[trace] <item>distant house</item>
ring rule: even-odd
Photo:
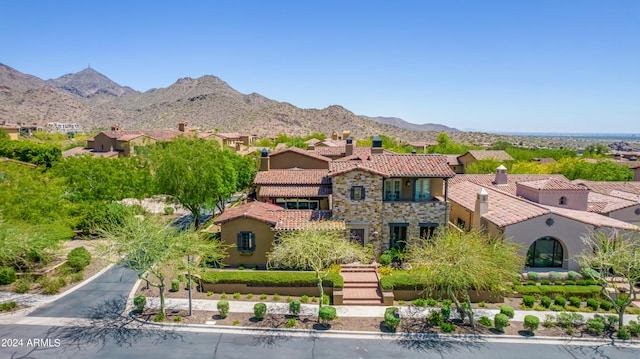
[[[462,164],[463,169],[463,173],[466,173],[466,170],[470,164],[483,160],[496,160],[501,162],[512,161],[514,160],[510,155],[503,150],[471,150],[458,157],[459,164]]]
[[[331,220],[331,212],[319,210],[287,210],[273,204],[258,202],[250,202],[246,204],[228,209],[215,220],[214,224],[220,227],[221,239],[225,245],[231,246],[228,252],[228,257],[223,261],[226,265],[235,266],[254,266],[265,267],[267,260],[266,254],[271,251],[278,231],[289,231],[307,228],[312,224],[326,227],[327,229],[344,230],[345,226],[344,220]]]
[[[255,142],[256,138],[254,135],[246,134],[242,134],[237,132],[227,133],[217,133],[205,132],[198,135],[201,138],[205,138],[215,140],[220,144],[222,148],[226,147],[231,148],[236,151],[240,151],[244,150],[250,146]]]
[[[11,125],[5,124],[1,125],[0,124],[0,128],[2,128],[9,135],[9,139],[12,140],[18,140],[19,138],[19,128],[20,127]]]

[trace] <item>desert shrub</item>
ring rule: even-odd
[[[232,323],[233,326],[238,326],[240,324],[239,320],[234,320]]]
[[[406,303],[406,301],[404,300],[398,300],[398,305],[405,305]]]
[[[259,298],[261,299],[259,300],[265,300],[267,299],[267,295],[265,294],[261,294]]]
[[[536,272],[531,272],[531,271],[527,273],[527,279],[532,280],[537,282],[540,278],[540,274]]]
[[[286,301],[288,303],[289,303],[294,300],[293,299],[291,296],[287,296]]]
[[[535,302],[535,298],[536,297],[527,295],[522,297],[524,306],[529,308],[533,307],[533,306]]]
[[[563,275],[560,273],[555,271],[551,271],[550,273],[549,271],[549,278],[551,282],[555,282],[560,281],[563,279]]]
[[[587,285],[587,281],[583,279],[580,279],[576,281],[576,285],[581,286],[585,286]]]
[[[301,307],[300,301],[296,300],[291,300],[293,301],[289,302],[289,312],[293,315],[299,315]]]
[[[14,292],[22,294],[28,292],[31,288],[33,284],[33,279],[30,277],[24,276],[17,280],[14,284],[14,289],[13,287]]]
[[[281,300],[281,296],[277,293],[275,293],[272,297],[272,301],[279,301]]]
[[[592,298],[588,298],[586,302],[586,306],[590,308],[594,311],[597,311],[600,305],[600,302],[596,299]]]
[[[392,274],[393,271],[392,268],[391,268],[387,266],[381,266],[377,268],[377,271],[381,278]]]
[[[433,310],[430,312],[429,319],[429,323],[433,325],[434,326],[441,326],[444,321],[441,313],[439,310]]]
[[[286,328],[292,328],[296,326],[297,324],[297,322],[295,318],[291,318],[286,322],[285,327]]]
[[[177,278],[180,282],[184,282],[186,279],[186,275],[183,273],[179,273],[181,274],[178,274]]]
[[[543,305],[539,304],[535,304],[537,305],[534,305],[533,309],[536,311],[545,311],[549,308],[545,308]]]
[[[165,215],[173,215],[175,211],[174,207],[170,206],[165,206],[163,211]]]
[[[445,306],[449,306],[449,308],[452,304],[452,300],[450,299],[444,299],[443,298],[442,303],[443,308]]]
[[[391,264],[392,260],[392,256],[389,254],[383,253],[380,257],[380,264],[383,266],[387,267]]]
[[[491,327],[493,324],[491,320],[491,319],[486,316],[481,316],[478,322],[482,325],[489,327]]]
[[[618,317],[615,315],[608,315],[605,317],[606,321],[606,329],[608,330],[612,330],[614,329],[616,324],[618,324]]]
[[[330,296],[326,294],[323,294],[322,299],[322,304],[325,305],[329,305],[330,303]]]
[[[526,315],[524,319],[524,325],[523,323],[524,328],[530,331],[531,332],[533,332],[538,329],[540,324],[540,320],[537,316],[531,315]]]
[[[55,294],[59,292],[61,288],[66,285],[66,281],[64,277],[55,277],[51,278],[46,276],[42,276],[37,282],[44,288],[45,293],[50,294]]]
[[[180,315],[176,316],[175,316],[173,320],[175,321],[173,322],[182,322],[183,319],[182,316],[178,316]]]
[[[509,320],[508,316],[502,313],[499,313],[495,315],[494,320],[494,325],[497,330],[502,331],[503,331],[504,327],[508,326],[509,324]]]
[[[413,305],[420,307],[425,307],[427,306],[427,302],[426,299],[422,298],[418,298],[411,301]]]
[[[318,302],[318,299],[314,296],[311,297],[311,302],[316,303]]]
[[[82,270],[87,266],[88,266],[91,261],[92,257],[90,252],[84,247],[78,247],[69,252],[67,256],[67,264],[76,271]]]
[[[483,308],[487,307],[486,306],[486,302],[485,301],[481,301],[478,303],[478,307]]]
[[[544,319],[542,323],[542,324],[545,328],[549,328],[555,326],[557,322],[556,321],[556,317],[553,315],[547,314]]]
[[[134,297],[134,301],[133,302],[135,307],[138,312],[142,312],[147,302],[147,300],[145,296],[143,295],[138,295]]]
[[[453,333],[455,330],[455,324],[446,322],[444,323],[442,323],[442,325],[440,327],[443,333]]]
[[[515,313],[514,308],[510,306],[500,306],[500,313],[505,315],[510,319],[512,319],[514,317]]]
[[[309,297],[306,295],[302,295],[300,298],[300,302],[303,303],[307,303],[309,301]]]
[[[207,291],[206,295],[209,296],[213,296],[214,292],[212,291]]]
[[[227,299],[227,294],[224,292],[222,292],[220,296],[222,300],[223,299]]]
[[[533,280],[528,280],[526,283],[526,285],[531,286],[536,286],[537,284],[537,282]]]
[[[627,327],[625,326],[623,326],[619,328],[617,333],[617,337],[623,340],[629,340],[631,336],[631,335]]]
[[[578,272],[572,271],[570,271],[566,274],[568,275],[568,279],[574,281],[581,279],[582,277]]]
[[[156,315],[153,320],[155,322],[164,322],[165,319],[165,315],[161,313],[160,313]]]
[[[551,281],[547,279],[544,279],[540,281],[541,285],[550,285],[551,283]]]
[[[426,302],[429,307],[435,307],[437,304],[437,300],[436,300],[432,298],[428,298],[427,297]]]
[[[240,265],[236,268],[239,270],[244,270],[247,268],[243,265]]]
[[[566,280],[564,284],[566,286],[572,286],[576,285],[576,282],[574,280],[568,279],[570,280]]]
[[[229,304],[230,303],[226,300],[219,300],[217,303],[217,308],[219,312],[220,317],[225,318],[228,316],[230,307]]]
[[[554,282],[554,285],[558,286],[563,285],[563,282],[560,280],[558,280]]]
[[[14,301],[10,301],[12,302],[8,302],[2,303],[0,305],[0,311],[10,311],[17,307],[17,303]]]
[[[540,302],[543,307],[548,309],[551,306],[552,300],[551,298],[547,296],[543,296],[540,300]]]
[[[440,311],[442,316],[445,321],[449,320],[451,313],[451,308],[449,304],[445,305],[443,302],[443,305]]]
[[[1,268],[0,269],[0,285],[5,285],[10,284],[16,281],[17,278],[15,269],[12,267],[3,267]]]
[[[172,279],[171,282],[171,290],[172,292],[176,292],[179,291],[180,287],[180,281],[177,279]]]
[[[569,302],[571,306],[577,307],[579,308],[582,302],[581,298],[573,296],[569,298]]]
[[[562,306],[553,304],[552,306],[551,304],[550,310],[554,311],[558,311],[559,312],[564,310],[564,307]]]
[[[396,307],[390,307],[385,309],[384,317],[384,321],[385,325],[391,329],[393,331],[395,331],[398,326],[400,325],[401,321],[401,320],[398,314],[398,308]]]
[[[252,299],[253,295],[252,293],[249,293],[245,295],[246,299]]]
[[[254,304],[254,314],[255,318],[259,320],[263,320],[267,311],[267,307],[265,303],[261,302]]]
[[[612,306],[613,306],[611,302],[607,300],[604,300],[600,302],[600,308],[606,311],[607,311],[611,310]]]
[[[233,295],[233,298],[237,300],[239,300],[241,297],[241,293],[237,292],[236,291]]]
[[[556,321],[558,325],[564,328],[577,327],[585,323],[584,318],[581,314],[577,313],[572,313],[562,312],[556,317]]]
[[[84,272],[82,271],[78,271],[80,272],[72,273],[70,276],[70,282],[74,283],[82,281],[84,278]]]
[[[636,321],[631,320],[628,324],[629,331],[631,335],[636,336],[640,335],[640,323],[639,323]]]
[[[586,323],[587,331],[592,334],[596,335],[600,335],[604,332],[605,324],[604,322],[595,318],[593,319],[588,319]]]
[[[566,298],[565,298],[561,296],[556,296],[554,299],[554,304],[559,306],[564,307],[565,306],[567,301]]]
[[[337,319],[337,315],[336,308],[331,306],[324,306],[320,308],[319,313],[319,317],[322,322],[322,323],[326,324],[331,320]]]

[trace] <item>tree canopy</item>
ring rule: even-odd
[[[149,148],[149,157],[154,176],[157,192],[169,195],[193,214],[196,229],[200,223],[200,218],[205,210],[216,208],[222,212],[226,201],[236,192],[252,182],[257,169],[254,163],[248,159],[242,159],[234,152],[221,149],[217,142],[194,138],[180,137],[171,142],[157,143]]]
[[[495,290],[519,278],[518,274],[524,265],[523,248],[509,240],[495,239],[478,232],[462,232],[441,230],[432,238],[427,240],[423,239],[409,241],[405,256],[406,260],[413,265],[412,272],[428,287],[446,293],[455,304],[459,312],[467,315],[470,319],[470,325],[475,326],[469,295],[469,290],[488,291]],[[465,305],[461,305],[461,301],[465,301]]]

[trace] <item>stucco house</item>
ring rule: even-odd
[[[458,161],[462,167],[462,173],[466,173],[466,170],[470,164],[483,160],[496,160],[501,162],[512,161],[514,160],[508,153],[503,150],[471,150],[463,154],[458,157]]]
[[[568,270],[580,270],[579,266],[573,258],[584,249],[582,238],[595,231],[638,231],[640,227],[634,224],[640,217],[640,206],[638,202],[630,201],[599,193],[594,193],[586,187],[570,182],[562,175],[507,175],[505,167],[499,166],[495,175],[459,175],[454,178],[449,189],[449,198],[451,205],[450,221],[463,230],[482,230],[496,237],[507,238],[522,245],[527,251],[527,266],[534,268],[560,268]]]
[[[345,230],[345,220],[336,220],[331,218],[331,212],[323,210],[286,210],[279,206],[272,204],[255,201],[228,209],[213,222],[222,228],[221,233],[221,239],[225,245],[229,245],[228,257],[222,261],[225,265],[236,266],[242,265],[246,267],[252,266],[264,267],[267,262],[267,253],[271,251],[276,235],[280,231],[298,230],[308,228],[312,223],[316,227],[339,230]]]

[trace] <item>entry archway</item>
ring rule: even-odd
[[[565,250],[561,242],[553,237],[543,237],[536,240],[529,248],[527,253],[526,264],[529,267],[556,267],[560,268],[563,267]]]

